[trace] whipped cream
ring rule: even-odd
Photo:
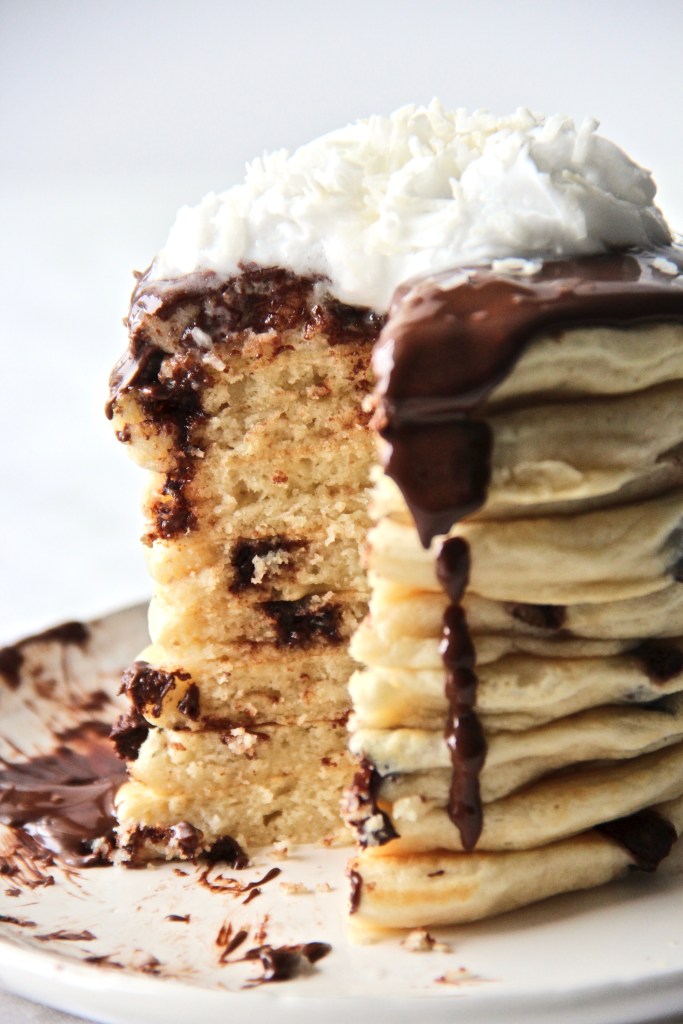
[[[590,120],[578,126],[567,116],[540,117],[524,109],[502,119],[485,112],[446,111],[437,100],[426,107],[406,106],[388,117],[375,116],[319,138],[290,154],[280,150],[248,164],[245,182],[221,194],[209,193],[198,206],[181,208],[168,240],[151,269],[151,279],[170,279],[201,269],[228,276],[237,272],[241,263],[284,267],[300,275],[319,275],[329,280],[329,291],[341,301],[385,312],[396,287],[410,278],[460,265],[512,258],[528,259],[592,254],[633,245],[656,247],[671,242],[670,232],[653,200],[657,189],[649,172],[638,166],[615,144],[596,134],[597,122]]]

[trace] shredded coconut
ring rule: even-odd
[[[459,265],[499,259],[581,255],[634,245],[654,247],[671,242],[671,234],[653,201],[656,189],[650,173],[637,165],[617,146],[596,133],[597,121],[589,120],[577,126],[569,116],[543,117],[524,109],[500,118],[486,112],[447,111],[436,99],[428,107],[406,106],[388,117],[374,116],[324,136],[291,153],[280,150],[248,164],[245,182],[219,195],[211,192],[195,208],[181,208],[167,243],[152,267],[152,279],[170,279],[201,269],[228,276],[237,272],[241,262],[285,267],[295,273],[318,275],[328,279],[330,292],[344,302],[385,311],[397,285],[413,277]]]

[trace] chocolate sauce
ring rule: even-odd
[[[673,643],[662,640],[648,639],[643,641],[629,652],[633,656],[639,660],[646,675],[653,681],[659,683],[666,683],[680,674],[683,669],[683,651]]]
[[[663,255],[683,269],[681,250],[667,249],[655,254],[630,252],[545,262],[537,273],[527,277],[499,274],[488,268],[465,269],[461,281],[448,285],[454,274],[442,274],[414,287],[406,285],[398,292],[378,349],[391,358],[391,371],[380,383],[380,432],[390,445],[386,472],[395,479],[404,494],[424,546],[451,524],[483,505],[490,473],[491,438],[489,429],[476,414],[493,389],[507,377],[533,336],[541,331],[585,325],[625,326],[648,321],[683,320],[683,283],[653,268],[653,258]],[[414,466],[439,459],[440,472],[438,478],[428,467],[417,481]]]
[[[634,866],[643,871],[654,872],[659,864],[670,852],[677,838],[676,828],[655,810],[647,809],[629,816],[597,826],[599,832],[613,839],[626,849],[634,859]]]
[[[130,343],[129,350],[115,367],[110,380],[111,390],[106,409],[108,417],[112,417],[114,405],[122,393],[150,382],[159,370],[148,366],[154,351],[148,332],[148,323],[151,316],[167,323],[178,314],[184,314],[178,326],[179,338],[187,348],[196,345],[194,330],[198,328],[214,342],[225,341],[229,334],[235,336],[299,330],[308,338],[323,332],[331,345],[350,343],[372,347],[384,322],[384,317],[366,308],[349,306],[332,298],[325,292],[324,279],[316,276],[300,276],[278,267],[258,267],[254,264],[241,264],[239,274],[226,279],[212,272],[198,272],[175,280],[153,281],[148,273],[140,275],[132,296],[128,324]]]
[[[436,561],[436,576],[453,605],[458,605],[462,599],[469,579],[470,565],[469,548],[466,541],[461,538],[454,537],[447,540],[441,545]]]
[[[242,929],[238,931],[233,935],[233,928],[232,924],[228,922],[222,926],[215,942],[219,946],[224,948],[219,962],[224,963],[227,957],[246,941],[249,934],[247,930]]]
[[[97,840],[111,844],[115,824],[114,799],[116,792],[125,779],[125,769],[108,739],[109,725],[99,722],[87,722],[61,736],[63,743],[52,754],[36,757],[22,764],[3,763],[4,767],[0,772],[0,823],[21,829],[47,850],[69,865],[90,866],[107,862],[107,855]]]
[[[202,405],[201,394],[209,379],[202,353],[194,347],[183,347],[171,355],[158,348],[144,330],[132,332],[129,352],[114,370],[110,381],[111,393],[106,408],[107,416],[112,419],[114,406],[119,397],[134,388],[138,405],[146,421],[154,425],[156,429],[173,438],[172,462],[163,485],[152,507],[155,527],[142,539],[150,545],[156,538],[169,539],[188,533],[196,527],[197,523],[190,493],[190,485],[194,477],[198,455],[201,451],[198,429],[205,417]],[[117,433],[124,444],[132,441],[130,425]]]
[[[274,947],[270,945],[263,945],[247,951],[243,956],[243,960],[259,960],[262,966],[263,974],[256,982],[249,983],[253,985],[288,980],[300,973],[302,969],[317,962],[329,954],[332,948],[328,943],[318,942],[310,942],[305,944],[288,946]]]
[[[321,294],[321,278],[301,277],[279,268],[261,268],[243,265],[240,274],[226,280],[211,272],[196,273],[174,281],[153,281],[141,274],[132,297],[129,318],[129,348],[112,372],[106,414],[111,420],[116,406],[127,393],[134,392],[137,404],[147,422],[173,439],[171,468],[152,508],[154,527],[142,538],[147,544],[187,534],[198,527],[191,486],[202,451],[202,426],[205,416],[201,397],[215,372],[206,361],[206,339],[215,344],[230,341],[238,347],[249,334],[275,331],[282,335],[297,327],[307,339],[323,332],[329,344],[351,344],[365,348],[368,357],[384,319],[370,310],[347,306]],[[357,368],[357,386],[364,394],[369,390],[368,358],[361,359]],[[164,349],[160,349],[153,319],[171,324]],[[133,439],[129,424],[117,432],[121,442],[130,443]],[[275,355],[291,346],[283,336],[275,344]]]
[[[422,543],[426,547],[434,536],[447,533],[453,523],[474,512],[484,504],[490,479],[490,465],[492,449],[492,433],[488,424],[463,419],[446,423],[398,423],[385,426],[380,432],[390,447],[384,465],[385,473],[398,483],[413,517]]]
[[[452,602],[445,611],[440,651],[446,671],[445,693],[448,703],[445,735],[453,768],[449,793],[448,812],[451,819],[458,828],[464,850],[468,851],[474,848],[479,838],[483,822],[479,777],[486,756],[486,745],[481,724],[475,710],[477,687],[477,678],[474,670],[475,654],[464,611],[460,603],[467,584],[469,572],[469,552],[466,542],[459,537],[447,539],[441,546],[436,563],[438,578]]]
[[[180,822],[170,826],[148,826],[138,825],[130,834],[124,847],[129,856],[132,865],[148,863],[143,850],[150,844],[166,847],[177,847],[184,858],[194,861],[199,858],[212,864],[223,861],[238,870],[248,866],[249,858],[236,840],[227,835],[218,838],[208,849],[204,849],[204,833],[187,822]],[[209,869],[207,868],[200,878],[203,883],[207,880]]]
[[[357,912],[361,902],[363,883],[362,877],[359,872],[353,869],[348,869],[348,876],[350,884],[349,899],[349,914],[351,915]]]
[[[212,863],[224,862],[238,870],[245,868],[249,863],[249,858],[238,842],[232,837],[227,835],[218,838],[207,851],[203,855],[205,859]]]
[[[23,654],[19,646],[14,645],[0,649],[0,674],[6,683],[10,688],[15,689],[19,687],[21,679],[21,669],[23,665]]]
[[[90,638],[90,632],[87,625],[78,621],[68,621],[22,640],[16,644],[0,649],[0,675],[11,688],[15,689],[20,685],[25,649],[29,646],[42,643],[60,643],[64,645],[84,646]]]
[[[42,942],[61,941],[92,941],[96,939],[96,936],[88,930],[83,930],[79,932],[72,932],[64,929],[60,929],[50,933],[34,936],[37,940]]]
[[[359,844],[364,847],[371,845],[383,845],[398,836],[388,815],[379,807],[378,796],[382,778],[372,764],[366,760],[362,760],[359,764],[351,784],[343,796],[343,813],[345,821],[355,832]],[[367,830],[366,825],[369,819],[373,819],[372,830]],[[377,825],[377,820],[381,820],[381,827]]]
[[[54,642],[65,645],[84,646],[90,638],[90,630],[87,624],[79,621],[68,621],[45,630],[22,641],[20,646],[25,646],[30,643],[43,642],[50,643]]]
[[[484,505],[491,474],[492,434],[480,411],[492,391],[507,377],[535,334],[580,325],[625,327],[649,321],[683,321],[683,282],[659,271],[652,261],[663,255],[683,270],[682,251],[670,248],[651,254],[634,251],[545,262],[537,273],[523,277],[498,273],[487,267],[464,269],[457,278],[450,272],[398,290],[376,353],[378,366],[390,366],[379,381],[375,423],[385,442],[385,472],[396,481],[412,514],[422,544],[427,548],[435,536],[447,534],[454,524]],[[442,646],[449,710],[445,734],[454,766],[448,812],[459,830],[465,850],[475,847],[483,823],[478,779],[485,757],[485,740],[476,713],[475,655],[460,602],[469,564],[466,541],[454,538],[444,543],[437,558],[437,574],[452,603],[445,614]],[[646,671],[664,682],[683,668],[679,651],[648,641],[634,653],[644,661]],[[563,627],[566,611],[560,607],[517,604],[508,607],[511,615],[536,628],[557,630]]]
[[[199,689],[195,683],[190,683],[185,694],[178,704],[178,710],[191,720],[196,722],[199,718],[200,714],[200,696]]]
[[[256,892],[260,895],[262,886],[273,880],[281,874],[281,868],[273,867],[261,878],[246,883],[239,880],[221,875],[210,877],[210,868],[200,873],[199,880],[201,884],[212,892],[231,895],[235,897]],[[234,865],[241,868],[244,864]],[[242,902],[248,903],[248,899]]]

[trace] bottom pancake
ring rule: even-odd
[[[458,853],[439,850],[412,854],[397,853],[393,844],[365,849],[348,865],[351,882],[352,928],[357,937],[386,929],[467,923],[509,911],[563,893],[595,887],[626,875],[631,869],[653,870],[668,853],[683,827],[683,797],[555,843],[520,851]]]

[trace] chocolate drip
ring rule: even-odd
[[[477,686],[477,678],[474,670],[475,654],[464,611],[460,603],[469,576],[469,551],[464,539],[454,537],[444,542],[437,557],[437,575],[452,602],[444,613],[443,630],[440,650],[446,671],[445,690],[448,706],[445,734],[453,768],[449,795],[448,814],[459,831],[463,847],[466,851],[473,849],[481,833],[483,819],[479,781],[479,775],[485,759],[486,745],[481,725],[475,711]]]
[[[676,830],[672,824],[655,810],[647,809],[629,816],[597,826],[597,831],[613,839],[626,849],[633,857],[635,866],[639,869],[648,872],[654,872],[660,863],[670,852],[677,838]]]
[[[398,482],[423,545],[427,547],[434,536],[447,533],[453,523],[474,512],[484,503],[490,478],[492,436],[489,424],[462,419],[447,424],[413,423],[386,426],[380,432],[389,445],[389,453],[384,465],[386,474]]]
[[[363,881],[360,873],[353,869],[348,869],[348,875],[350,884],[349,899],[349,914],[355,914],[359,908],[362,896]]]
[[[449,272],[398,290],[377,350],[375,364],[380,373],[375,424],[386,443],[383,456],[386,473],[396,482],[413,517],[422,544],[427,548],[435,536],[447,534],[455,523],[484,505],[491,474],[492,435],[479,410],[494,389],[508,376],[533,336],[542,331],[582,325],[628,326],[642,321],[683,320],[683,288],[680,281],[659,271],[652,261],[663,254],[683,271],[683,254],[674,248],[655,253],[619,252],[601,256],[546,261],[537,273],[523,277],[498,273],[487,267],[463,269],[457,279]],[[469,569],[468,547],[462,539],[452,538],[444,543],[437,558],[437,575],[452,603],[445,613],[441,649],[446,671],[446,691],[449,707],[446,736],[454,766],[448,810],[467,851],[475,846],[483,826],[478,777],[485,758],[486,744],[476,712],[475,655],[461,603]],[[555,631],[562,628],[567,613],[561,606],[509,604],[508,613],[531,627]],[[648,672],[663,681],[681,671],[681,655],[649,642],[634,653],[643,658]]]
[[[88,722],[62,735],[64,742],[53,754],[35,757],[22,764],[5,764],[0,774],[0,821],[4,824],[20,828],[46,849],[68,864],[86,866],[106,863],[107,854],[97,841],[104,840],[106,845],[111,845],[116,818],[114,812],[114,796],[125,779],[125,769],[108,740],[109,725],[99,722]]]
[[[181,821],[169,828],[170,844],[178,849],[183,858],[191,859],[195,856],[203,841],[203,835],[202,831],[186,821]]]
[[[86,623],[78,621],[69,621],[47,629],[24,641],[24,644],[31,642],[56,642],[64,644],[80,646],[84,645],[90,639],[90,630]]]
[[[453,605],[458,605],[461,601],[465,591],[469,577],[470,565],[469,547],[463,538],[454,537],[449,539],[442,544],[436,560],[436,573],[438,579]]]
[[[379,430],[388,443],[386,470],[403,492],[424,545],[483,504],[490,475],[490,437],[486,424],[476,418],[476,412],[497,385],[507,377],[533,336],[540,331],[584,325],[626,326],[643,321],[683,320],[683,284],[653,267],[653,257],[663,255],[683,269],[681,250],[668,249],[656,254],[632,252],[545,262],[537,273],[523,278],[483,268],[465,269],[457,283],[448,284],[454,274],[442,274],[422,284],[400,288],[379,345],[379,364],[389,356],[391,371],[380,380]],[[416,462],[430,465],[415,471]]]

